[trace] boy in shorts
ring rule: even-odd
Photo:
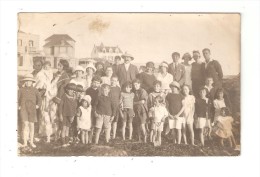
[[[101,95],[99,96],[98,97],[94,106],[95,108],[95,115],[96,119],[95,128],[96,128],[95,135],[95,144],[98,144],[99,140],[100,133],[103,126],[105,133],[105,139],[106,143],[108,143],[110,139],[111,124],[114,118],[115,110],[114,105],[109,94],[110,90],[110,86],[107,84],[103,84],[101,88]]]
[[[166,104],[169,114],[169,127],[172,132],[173,137],[173,141],[175,144],[176,140],[176,135],[175,135],[177,132],[177,143],[180,144],[181,140],[181,133],[182,127],[184,127],[186,123],[185,120],[183,112],[184,110],[184,106],[183,101],[184,97],[180,94],[180,85],[178,82],[174,81],[170,84],[170,87],[172,91],[172,93],[168,93],[168,94],[166,97]]]

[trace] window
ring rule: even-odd
[[[18,54],[18,66],[23,66],[23,56],[22,56]]]
[[[29,40],[29,47],[33,47],[34,46],[34,42],[31,40]]]
[[[18,39],[18,46],[22,46],[22,40],[20,39]]]
[[[113,49],[111,47],[109,50],[109,53],[113,53]]]
[[[54,47],[51,47],[51,55],[54,55]]]
[[[103,53],[106,53],[105,47],[103,50]]]

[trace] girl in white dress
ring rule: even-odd
[[[81,106],[78,108],[77,113],[77,127],[80,131],[81,135],[81,138],[82,144],[88,144],[88,135],[91,129],[91,97],[89,95],[85,95],[81,101]]]
[[[183,87],[184,101],[183,99],[184,105],[184,116],[186,121],[186,125],[190,134],[191,144],[194,145],[194,134],[193,125],[194,121],[195,103],[195,97],[192,95],[190,95],[190,91],[189,86],[185,85]],[[185,144],[187,144],[186,137],[185,135],[184,138]]]
[[[217,117],[221,114],[220,113],[221,108],[226,107],[224,96],[224,90],[222,89],[218,89],[216,95],[217,100],[216,98],[213,103],[214,104],[215,112],[214,118],[214,122],[216,122]]]

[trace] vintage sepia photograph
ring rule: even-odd
[[[99,13],[78,13],[22,12],[17,14],[17,93],[17,150],[18,156],[175,156],[240,156],[241,144],[240,88],[241,56],[241,15],[237,13]]]

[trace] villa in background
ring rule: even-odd
[[[39,35],[32,34],[23,32],[24,31],[18,31],[17,42],[17,55],[18,73],[19,75],[33,70],[33,64],[34,60],[38,59],[43,57],[42,54],[39,49]]]
[[[74,67],[76,65],[75,52],[75,45],[76,41],[71,37],[67,34],[54,34],[52,35],[46,39],[45,38],[45,43],[43,47],[44,52],[47,60],[51,62],[53,68],[57,68],[57,65],[60,59],[65,59],[69,61],[70,65],[70,66]]]
[[[121,56],[123,53],[119,47],[117,46],[106,46],[102,43],[98,46],[94,45],[93,49],[91,53],[91,58],[100,58],[104,59],[109,62],[112,63],[113,63],[114,59],[114,57],[118,55]]]

